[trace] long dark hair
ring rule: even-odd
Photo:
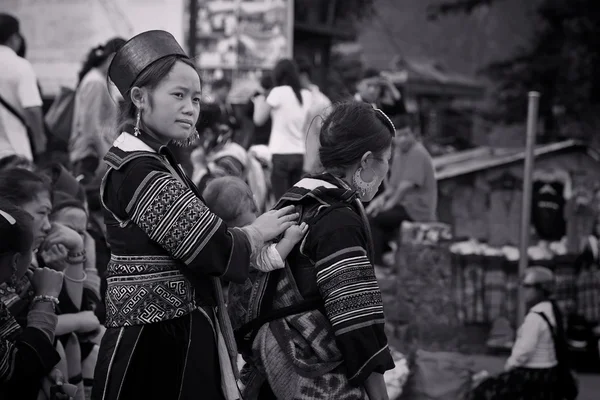
[[[51,193],[51,180],[43,173],[37,173],[21,168],[10,168],[0,172],[0,198],[8,201],[18,206],[22,206],[24,204],[34,200],[38,194],[45,192]]]
[[[78,78],[79,83],[88,72],[94,68],[98,67],[107,60],[110,56],[118,51],[126,42],[126,40],[122,38],[118,37],[110,40],[105,43],[94,48],[89,52],[85,62],[83,64],[82,68],[79,73]]]
[[[359,162],[365,153],[370,151],[378,156],[391,146],[395,131],[387,117],[367,103],[355,101],[349,101],[334,105],[332,111],[324,121],[319,136],[320,141],[319,156],[323,167],[330,172],[340,172]]]
[[[16,52],[17,55],[22,58],[26,58],[27,46],[26,40],[24,36],[22,35],[20,35],[21,40],[20,45]]]
[[[0,255],[12,255],[18,253],[23,254],[32,250],[34,239],[32,222],[33,224],[33,219],[31,215],[21,208],[4,199],[0,199],[0,209],[5,215],[0,217],[8,222],[0,224],[1,228],[0,233],[3,239],[0,248]]]
[[[124,95],[124,101],[121,110],[119,121],[119,128],[121,129],[125,126],[130,124],[136,119],[137,108],[133,103],[131,97],[131,89],[134,87],[145,87],[151,90],[155,89],[158,85],[171,71],[177,62],[180,61],[197,71],[194,61],[185,56],[173,55],[159,59],[142,71],[130,88]],[[152,107],[152,99],[150,98],[150,104]]]
[[[272,73],[274,87],[281,86],[290,86],[294,92],[300,104],[302,104],[301,88],[302,88],[299,75],[298,68],[295,62],[289,59],[282,59],[275,66]]]

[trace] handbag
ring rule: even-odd
[[[548,326],[553,339],[556,356],[558,365],[557,365],[559,376],[559,381],[557,387],[561,392],[562,398],[565,400],[575,400],[579,393],[577,380],[570,367],[568,360],[568,352],[565,339],[559,337],[556,331],[545,314],[541,312],[535,312],[543,318]]]

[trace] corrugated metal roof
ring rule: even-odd
[[[438,181],[452,178],[521,161],[525,160],[525,153],[524,149],[501,149],[486,147],[479,148],[433,158],[433,163],[436,170],[436,177]],[[568,140],[551,144],[538,146],[534,151],[535,158],[541,156],[557,152],[579,147],[587,149],[584,144],[576,140]],[[599,160],[597,152],[593,152],[589,155]]]

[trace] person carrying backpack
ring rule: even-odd
[[[554,274],[548,268],[536,266],[528,267],[522,282],[526,304],[529,310],[520,328],[510,356],[506,363],[505,372],[484,381],[469,394],[468,400],[518,399],[527,400],[572,400],[577,398],[578,389],[576,380],[570,369],[568,351],[565,335],[562,313],[552,297],[555,280]]]

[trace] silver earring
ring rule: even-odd
[[[13,265],[12,268],[12,273],[9,280],[9,287],[14,290],[18,289],[17,288],[18,282],[17,273],[17,269],[16,265]]]
[[[353,182],[355,187],[358,191],[361,197],[365,197],[374,187],[376,183],[376,178],[369,182],[365,182],[361,176],[362,169],[364,168],[360,167],[355,171],[353,178]]]
[[[188,137],[188,138],[181,140],[176,140],[172,143],[180,147],[188,147],[194,145],[199,139],[200,138],[199,133],[195,127],[194,127],[191,133]]]
[[[141,114],[141,110],[139,109],[137,110],[136,119],[136,123],[134,127],[134,136],[136,136],[136,137],[140,135]]]

